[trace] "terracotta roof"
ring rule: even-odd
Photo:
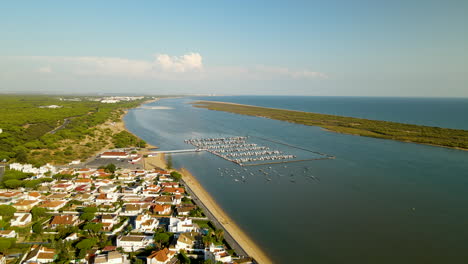
[[[101,250],[104,251],[111,251],[116,250],[117,246],[106,246]]]
[[[28,195],[34,197],[39,197],[42,195],[38,192],[29,192]]]
[[[154,204],[153,211],[156,212],[162,212],[166,211],[166,210],[171,208],[171,206],[169,205],[164,205],[156,204],[155,206]]]
[[[155,201],[157,202],[164,203],[172,203],[172,197],[170,196],[161,196],[157,197]]]
[[[23,194],[20,192],[2,192],[4,193],[0,193],[0,196],[7,197],[12,197],[17,196]]]
[[[38,207],[50,208],[54,208],[58,206],[67,203],[64,201],[47,201],[45,202],[41,205]]]
[[[167,187],[163,189],[162,192],[165,193],[163,192],[172,193],[183,193],[186,191],[182,188],[175,188],[171,187]]]
[[[152,252],[152,253],[149,257],[148,255],[148,259],[153,259],[153,258],[160,262],[164,262],[171,258],[175,253],[168,250],[168,248],[164,248],[164,249],[157,251]]]
[[[100,155],[102,156],[127,156],[129,155],[125,152],[105,152]]]
[[[39,253],[37,257],[37,259],[49,259],[53,260],[55,255],[55,253]]]
[[[14,204],[13,206],[26,206],[34,204],[38,202],[39,201],[31,200],[23,200],[21,201],[20,201]]]
[[[75,223],[76,217],[75,217],[71,215],[64,215],[62,216],[54,216],[50,224],[53,225],[71,225]]]

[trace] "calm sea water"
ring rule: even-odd
[[[336,159],[249,167],[246,171],[240,167],[208,153],[180,154],[173,155],[175,165],[188,168],[234,220],[278,263],[468,263],[468,152],[422,145],[332,133],[318,128],[259,118],[193,108],[189,103],[193,98],[164,99],[149,106],[165,106],[170,109],[132,109],[125,118],[127,128],[160,149],[180,149],[190,147],[182,142],[186,138],[243,135],[249,135],[254,143],[258,137],[275,140],[336,156]],[[466,116],[468,100],[403,99],[399,98],[380,99],[370,98],[292,97],[210,97],[205,99],[360,117],[456,128],[467,128]],[[236,180],[246,176],[246,183]],[[269,172],[266,177],[259,169]]]

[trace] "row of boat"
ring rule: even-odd
[[[199,149],[203,149],[211,153],[234,163],[241,165],[245,163],[263,161],[279,161],[296,158],[297,156],[285,154],[278,150],[272,150],[268,147],[259,145],[252,143],[247,143],[247,137],[227,137],[223,138],[213,138],[191,139],[185,140],[185,143],[193,145]]]

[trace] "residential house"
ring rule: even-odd
[[[155,204],[152,208],[152,210],[153,212],[158,214],[159,215],[167,215],[171,213],[171,205],[163,204]]]
[[[58,215],[53,217],[49,224],[51,228],[56,228],[60,226],[75,226],[79,224],[78,217],[77,215]]]
[[[187,216],[191,213],[189,212],[197,208],[197,206],[192,204],[182,204],[177,206],[176,207],[177,215],[182,216]]]
[[[0,237],[9,238],[16,238],[17,236],[17,234],[15,230],[0,230]]]
[[[167,248],[165,248],[158,251],[153,251],[147,258],[147,263],[145,264],[165,264],[169,263],[176,253],[172,251],[171,251]]]
[[[116,243],[117,247],[122,247],[122,249],[126,252],[133,252],[144,248],[152,243],[152,236],[144,236],[130,235],[126,235],[124,236],[122,235],[117,238]]]
[[[102,215],[100,220],[103,225],[103,230],[106,231],[111,231],[114,226],[119,223],[119,219],[118,215]]]
[[[67,203],[67,201],[46,201],[40,205],[38,206],[52,211],[57,211],[61,208],[65,206]]]
[[[164,196],[160,196],[156,197],[155,202],[155,203],[160,204],[173,204],[173,198],[174,197],[170,196],[162,195]]]
[[[32,221],[32,215],[29,213],[14,213],[14,215],[11,219],[11,226],[25,226],[31,223]]]
[[[68,193],[54,193],[47,196],[47,200],[56,201],[61,201],[66,200],[72,195]]]
[[[184,232],[186,233],[182,233],[178,236],[177,241],[175,245],[175,250],[177,251],[184,250],[187,252],[200,252],[204,251],[204,246],[201,233],[196,232]]]
[[[168,187],[177,188],[179,187],[179,183],[177,182],[162,182],[160,183],[161,187],[165,188]]]
[[[211,260],[213,264],[214,263],[222,262],[223,263],[232,263],[232,258],[224,248],[222,245],[217,246],[212,243],[209,247],[210,248],[205,249],[204,254],[205,260]]]
[[[69,235],[63,240],[68,241],[74,241],[79,239],[79,237],[77,233],[73,233]]]
[[[184,188],[179,188],[169,187],[165,187],[162,191],[162,193],[179,194],[184,194],[185,192]]]
[[[39,263],[40,264],[53,262],[56,258],[56,254],[55,249],[44,247],[46,246],[38,245],[33,245],[30,251],[23,262],[25,264],[35,264]]]
[[[95,203],[99,205],[100,204],[111,204],[117,201],[117,196],[113,194],[103,193],[101,193],[96,197],[95,202]]]
[[[130,264],[130,261],[128,260],[126,255],[121,253],[117,251],[111,251],[103,254],[99,254],[95,256],[94,261],[95,264]]]
[[[22,200],[11,205],[17,209],[17,211],[28,212],[36,205],[40,203],[40,201],[38,200]]]
[[[138,204],[125,204],[124,207],[124,213],[127,215],[137,215],[141,213],[142,211],[142,207]]]
[[[22,192],[15,192],[7,191],[5,192],[1,192],[0,195],[0,204],[10,204],[15,202],[24,196]]]
[[[157,227],[159,223],[158,219],[148,214],[144,214],[142,215],[138,215],[135,221],[135,229],[139,232],[150,233],[154,233],[154,231]]]
[[[55,192],[67,192],[71,191],[74,187],[74,184],[68,183],[58,183],[60,184],[56,184],[51,187],[51,190]]]
[[[181,233],[188,232],[197,231],[197,230],[196,226],[192,223],[192,220],[188,218],[182,219],[177,218],[173,217],[170,217],[170,219],[168,227],[168,231],[174,233]]]

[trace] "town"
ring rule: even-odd
[[[178,263],[253,263],[252,259],[245,256],[239,256],[224,239],[224,230],[216,227],[188,192],[178,171],[155,168],[145,170],[119,164],[110,163],[96,168],[78,165],[62,167],[47,165],[37,168],[29,164],[11,163],[7,167],[1,180],[4,189],[0,190],[0,253],[0,263],[100,263],[145,263],[149,264]],[[122,156],[122,152],[105,152],[102,161],[107,157]]]

